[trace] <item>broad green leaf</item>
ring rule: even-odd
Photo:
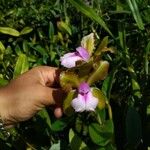
[[[5,49],[5,47],[1,41],[0,42],[0,54],[4,53]]]
[[[71,150],[88,150],[88,149],[86,145],[77,134],[76,135],[72,129],[69,131],[69,138]]]
[[[24,54],[20,54],[18,58],[14,69],[13,78],[15,78],[19,75],[25,72],[29,69],[29,65],[27,56]]]
[[[28,43],[25,39],[23,42],[23,51],[27,54],[29,51]]]
[[[135,108],[131,107],[129,107],[127,112],[126,119],[126,134],[128,145],[129,147],[133,148],[138,146],[138,144],[140,144],[142,137],[142,128],[140,115],[138,113]]]
[[[53,123],[51,125],[51,130],[55,132],[62,131],[66,126],[67,128],[67,125],[71,122],[73,118],[71,117],[64,117],[66,118],[62,118],[58,120],[57,120]]]
[[[89,126],[89,134],[92,141],[96,144],[100,146],[106,146],[110,141],[112,137],[113,133],[113,124],[112,120],[108,120],[102,125],[100,125],[96,123],[91,123]]]
[[[49,150],[61,150],[60,140],[59,142],[52,145]]]
[[[62,72],[60,75],[60,84],[63,89],[64,87],[64,90],[69,90],[73,87],[78,87],[79,83],[79,80],[77,75],[72,72]]]
[[[46,109],[44,107],[42,110],[38,112],[38,115],[43,119],[44,119],[49,127],[50,129],[51,127],[51,121],[48,113]]]
[[[130,8],[134,18],[139,28],[139,29],[144,30],[144,25],[140,14],[138,6],[136,2],[136,0],[127,0],[128,4]]]
[[[90,76],[87,82],[90,86],[91,85],[97,81],[102,80],[104,80],[108,73],[109,66],[109,62],[107,61],[101,61],[99,65],[95,67],[95,69],[91,75]]]
[[[22,29],[20,33],[20,35],[28,34],[29,33],[33,31],[33,28],[29,27],[26,27]]]
[[[66,22],[62,21],[58,21],[60,22],[57,22],[57,26],[59,30],[67,33],[70,35],[72,34],[72,32],[69,26]]]
[[[74,99],[76,95],[76,91],[74,90],[73,90],[69,92],[63,102],[63,109],[64,113],[68,116],[72,115],[72,114],[74,111],[72,107],[71,108],[71,103],[73,99]]]
[[[98,16],[94,10],[86,5],[83,1],[79,0],[69,0],[70,3],[74,6],[80,11],[87,16],[93,20],[99,23],[113,38],[113,36],[111,32],[104,21],[103,20],[100,16]]]
[[[18,37],[20,34],[18,31],[12,28],[6,27],[0,27],[0,33],[6,34]]]
[[[94,97],[98,98],[99,102],[98,101],[98,106],[97,106],[100,110],[105,108],[106,103],[106,99],[107,99],[104,95],[102,91],[97,88],[92,88],[92,92],[93,96],[96,96]]]
[[[5,48],[2,42],[0,40],[0,61],[3,61],[4,56]]]
[[[92,33],[88,35],[83,37],[81,41],[81,46],[85,48],[91,56],[92,52],[93,54],[94,46],[94,40],[95,42],[94,37],[94,33]]]

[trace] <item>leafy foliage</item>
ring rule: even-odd
[[[43,150],[54,149],[75,149],[74,142],[77,142],[77,149],[90,149],[113,150],[117,148],[118,150],[129,149],[147,149],[150,144],[149,137],[149,111],[150,97],[149,93],[150,85],[149,59],[150,47],[150,2],[147,0],[129,0],[125,1],[119,0],[114,1],[108,0],[83,0],[85,1],[77,0],[49,0],[23,0],[25,1],[14,0],[8,1],[4,0],[0,0],[0,86],[5,85],[13,78],[33,67],[40,65],[59,66],[59,58],[65,53],[74,49],[80,42],[82,37],[92,32],[95,32],[97,49],[103,49],[102,58],[110,62],[109,74],[105,80],[96,84],[103,92],[107,98],[103,109],[97,109],[99,116],[99,125],[95,119],[95,114],[88,114],[88,119],[86,114],[78,114],[75,116],[64,117],[60,120],[55,119],[52,112],[48,109],[43,110],[30,120],[21,124],[15,128],[11,129],[11,137],[7,140],[2,137],[0,139],[0,149],[14,149],[18,150],[23,149],[39,149]],[[113,53],[104,48],[108,45],[113,51]],[[97,57],[101,51],[96,51]]]

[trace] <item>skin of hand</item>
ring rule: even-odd
[[[16,123],[30,119],[32,117],[40,110],[44,107],[49,105],[54,106],[54,113],[57,118],[62,116],[62,111],[61,106],[64,95],[64,94],[63,90],[59,87],[59,78],[60,70],[57,68],[50,67],[46,66],[39,66],[41,67],[36,67],[26,72],[10,82],[7,86],[0,88],[0,115],[6,126],[10,126],[15,124]]]

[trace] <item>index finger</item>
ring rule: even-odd
[[[46,66],[39,66],[41,67],[36,67],[36,68],[39,72],[41,76],[42,81],[45,86],[58,86],[59,84],[59,78],[61,70],[59,68]]]

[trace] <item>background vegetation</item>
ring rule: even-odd
[[[115,54],[106,53],[103,57],[109,61],[111,65],[109,72],[109,76],[101,83],[97,84],[105,93],[111,104],[113,115],[114,131],[113,146],[106,145],[100,150],[111,149],[115,149],[115,147],[119,150],[127,149],[131,150],[135,149],[146,150],[150,144],[149,138],[150,130],[150,122],[149,117],[150,113],[150,109],[149,105],[150,101],[150,68],[149,64],[150,56],[150,1],[148,0],[97,0],[42,0],[21,0],[0,0],[0,86],[5,85],[12,79],[31,68],[40,65],[59,66],[59,59],[63,54],[72,50],[79,44],[83,36],[93,32],[98,36],[96,42],[97,46],[102,38],[109,35],[109,46],[113,46],[117,50]],[[0,143],[0,149],[9,149],[21,150],[28,149],[49,150],[56,149],[77,149],[78,146],[70,144],[86,142],[86,146],[80,149],[91,149],[91,146],[99,146],[95,143],[87,143],[83,134],[78,134],[78,141],[69,143],[71,135],[68,135],[72,126],[65,116],[60,120],[55,119],[52,112],[48,109],[45,109],[38,113],[35,117],[28,121],[22,123],[15,128],[11,129],[11,137],[5,139],[1,134]]]

